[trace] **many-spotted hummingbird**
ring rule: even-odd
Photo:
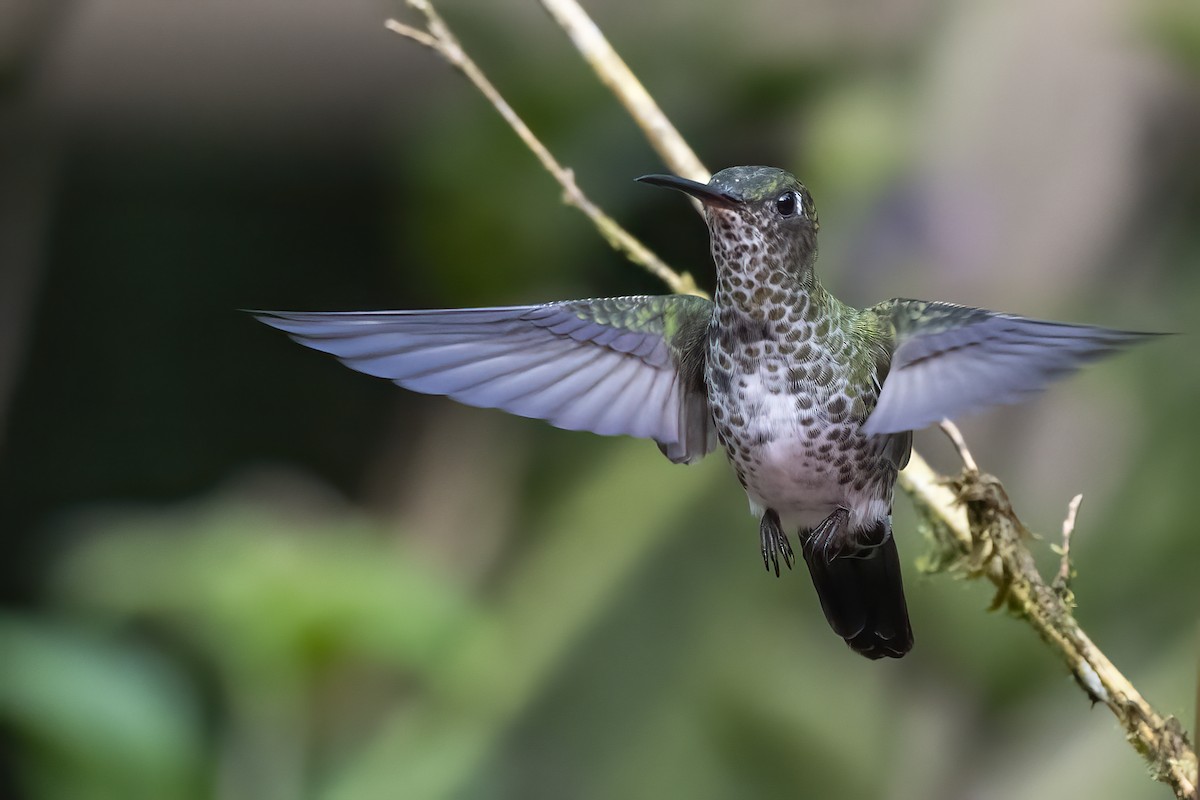
[[[789,173],[764,166],[723,169],[704,184],[668,175],[645,175],[639,181],[684,192],[702,203],[717,273],[714,300],[685,295],[606,298],[512,307],[339,313],[264,312],[257,317],[306,346],[332,354],[354,370],[392,380],[404,388],[545,420],[560,428],[651,438],[672,462],[692,463],[722,443],[759,521],[761,554],[768,571],[795,561],[788,534],[795,532],[828,623],[852,648],[868,658],[902,657],[913,643],[891,523],[894,484],[911,451],[912,431],[991,404],[1015,402],[1084,364],[1151,335],[1031,319],[946,303],[895,299],[861,310],[845,305],[825,290],[815,274],[818,222],[810,192]]]

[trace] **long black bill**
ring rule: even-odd
[[[707,205],[725,208],[732,208],[741,203],[741,198],[734,195],[718,191],[705,184],[672,175],[653,174],[637,177],[637,181],[653,185],[677,190],[685,193],[697,199]]]

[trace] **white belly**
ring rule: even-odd
[[[780,370],[768,371],[761,363],[752,371],[734,373],[731,391],[756,401],[741,404],[742,413],[729,416],[720,427],[731,459],[743,479],[753,514],[760,517],[767,508],[776,510],[786,530],[812,529],[839,506],[849,510],[851,530],[872,524],[889,513],[891,491],[880,497],[879,482],[862,478],[878,466],[876,449],[859,433],[859,423],[844,414],[831,414],[830,407],[841,397],[840,409],[847,403],[844,384],[836,382],[812,392],[813,402],[803,409],[780,377]]]

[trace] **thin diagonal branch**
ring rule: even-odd
[[[991,580],[998,590],[995,605],[1006,605],[1029,624],[1064,662],[1092,701],[1106,704],[1124,728],[1131,743],[1151,764],[1156,778],[1170,785],[1179,800],[1195,798],[1197,783],[1197,755],[1177,719],[1159,715],[1077,624],[1067,601],[1041,578],[1025,540],[1031,536],[1014,512],[999,481],[979,471],[956,427],[946,427],[967,468],[953,481],[940,476],[915,451],[897,483],[910,495],[939,556],[932,561],[942,569]],[[673,272],[582,195],[570,171],[561,166],[512,110],[461,47],[427,0],[407,0],[427,21],[424,31],[390,19],[389,29],[434,50],[464,74],[484,94],[563,188],[565,201],[587,214],[607,241],[619,251],[663,280],[673,291],[698,293],[689,275]],[[673,172],[702,181],[709,173],[575,0],[538,0],[566,32],[605,85],[610,87]]]
[[[597,26],[574,0],[539,0],[545,9],[567,34],[576,48],[593,69],[601,82],[611,90],[642,130],[649,142],[670,170],[683,177],[703,182],[709,179],[709,173],[695,153],[664,114],[655,101],[617,53]]]
[[[577,185],[573,172],[559,163],[548,149],[534,134],[470,57],[465,53],[458,40],[428,0],[407,0],[407,4],[425,17],[426,28],[422,30],[393,19],[387,20],[385,26],[390,30],[435,51],[460,72],[481,92],[562,188],[564,202],[585,214],[603,237],[614,249],[661,280],[675,293],[702,295],[691,276],[671,269],[647,247],[626,231],[589,199]]]

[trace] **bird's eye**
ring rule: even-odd
[[[776,200],[776,208],[779,214],[785,218],[793,216],[797,213],[799,205],[799,198],[795,192],[789,191],[779,196]]]

